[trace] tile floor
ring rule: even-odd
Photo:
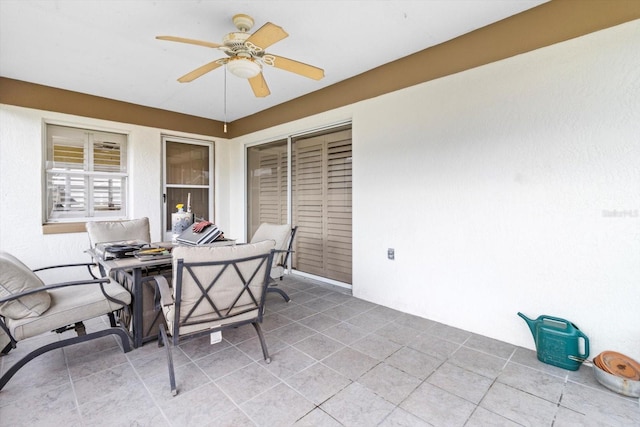
[[[52,351],[29,363],[0,392],[0,426],[338,426],[623,426],[640,425],[639,399],[626,398],[606,390],[596,382],[588,366],[574,373],[537,362],[535,352],[353,298],[347,291],[290,275],[279,285],[293,297],[288,305],[276,294],[270,292],[263,327],[273,362],[265,365],[254,330],[250,325],[223,333],[223,342],[210,346],[207,337],[185,341],[174,353],[179,393],[175,398],[170,395],[165,353],[153,342],[124,355],[113,337]],[[0,360],[0,369],[5,369],[34,344],[41,345],[43,337],[31,343],[27,341]],[[86,327],[101,328],[106,320],[99,319]]]

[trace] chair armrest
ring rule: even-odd
[[[47,266],[31,270],[35,273],[46,270],[54,269],[58,268],[75,267],[86,267],[91,277],[95,279],[99,278],[93,273],[92,268],[99,268],[98,264],[94,262],[89,263],[78,263],[66,264]]]
[[[47,266],[31,270],[34,272],[50,269],[66,267],[80,267],[84,266],[93,267],[91,266],[95,267],[98,265],[95,263],[74,263],[70,264],[66,264]]]
[[[295,252],[296,251],[290,250],[277,250],[273,249],[275,259],[276,254],[281,253],[287,254],[285,256],[280,258],[280,262],[279,262],[275,265],[284,267],[288,258],[289,254],[291,254]]]
[[[164,306],[174,305],[174,300],[172,292],[167,280],[163,275],[157,275],[153,277],[156,283],[156,287],[160,293],[160,305]]]

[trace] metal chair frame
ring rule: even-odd
[[[276,250],[275,253],[285,253],[282,263],[279,263],[278,266],[282,266],[286,270],[289,257],[293,252],[293,244],[294,240],[298,227],[296,226],[292,228],[287,250]],[[267,290],[269,292],[273,292],[277,293],[283,297],[286,302],[290,302],[290,298],[286,292],[281,289],[277,287],[277,283],[274,279],[270,279],[270,285]],[[280,276],[280,280],[283,281],[283,276]]]
[[[83,322],[78,322],[74,325],[60,325],[52,331],[61,333],[74,328],[78,336],[54,342],[35,349],[27,354],[11,366],[0,378],[0,391],[11,378],[24,366],[30,361],[39,356],[52,350],[110,335],[114,335],[120,338],[125,353],[131,351],[130,338],[125,329],[118,325],[113,312],[107,313],[112,327],[87,334],[84,327]],[[53,289],[74,286],[82,286],[99,285],[102,293],[107,299],[117,304],[128,306],[125,302],[116,299],[107,294],[104,288],[104,284],[109,282],[108,278],[99,279],[72,281],[46,285],[40,288],[30,290],[0,298],[0,305],[6,302],[18,299],[25,296],[47,291]],[[10,350],[16,348],[18,342],[11,334],[4,317],[0,315],[0,327],[9,337],[10,342],[0,353],[8,354]],[[92,263],[79,263],[50,266],[32,270],[34,272],[57,268],[86,266],[92,276],[91,268],[97,265]]]
[[[155,276],[157,286],[160,296],[161,304],[166,305],[174,304],[174,319],[171,336],[169,340],[164,324],[160,324],[158,338],[158,347],[165,346],[172,394],[176,396],[177,392],[171,347],[168,342],[177,347],[181,338],[201,336],[251,323],[259,338],[265,362],[270,363],[270,359],[265,339],[260,326],[263,317],[266,294],[270,278],[271,265],[275,250],[265,254],[223,261],[201,262],[186,262],[182,259],[177,259],[175,275],[175,301],[166,293],[171,291],[164,276]],[[235,296],[231,306],[223,309],[218,307],[210,295],[218,281],[228,269],[233,269],[237,275],[242,287]],[[199,299],[183,319],[181,319],[181,309],[183,282],[183,278],[186,273],[191,277],[201,292]],[[200,279],[195,269],[199,267],[215,267],[222,266],[215,276],[206,286]],[[221,321],[226,319],[230,322],[218,327],[205,329],[188,333],[180,334],[181,327]],[[240,299],[246,292],[253,304],[243,311],[231,313]],[[192,314],[202,305],[208,305],[211,310],[210,316],[199,320],[192,320]],[[249,277],[244,277],[239,267],[241,263],[260,261]],[[257,309],[256,317],[233,322],[233,318]],[[260,294],[256,295],[249,287],[252,282],[258,279],[262,281]],[[265,268],[264,278],[256,277],[262,268]],[[173,300],[165,303],[168,299]]]

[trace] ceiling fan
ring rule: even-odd
[[[238,77],[247,78],[256,97],[264,97],[269,95],[270,91],[262,72],[262,66],[267,65],[298,74],[312,79],[319,80],[324,77],[324,70],[304,63],[265,52],[268,47],[289,36],[281,27],[268,22],[252,34],[248,32],[254,25],[253,18],[245,14],[236,14],[232,20],[238,31],[230,33],[224,36],[222,44],[174,36],[157,36],[156,39],[192,44],[218,49],[224,52],[229,57],[217,59],[198,68],[177,79],[183,83],[192,81],[213,70],[225,65],[230,72]]]

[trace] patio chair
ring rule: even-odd
[[[172,290],[163,275],[156,276],[156,281],[161,297],[160,302],[167,324],[167,330],[162,324],[159,329],[158,345],[166,347],[171,392],[175,396],[177,392],[171,347],[178,345],[182,338],[191,336],[204,335],[250,323],[255,329],[259,339],[265,361],[270,362],[267,346],[260,325],[263,316],[265,299],[274,247],[273,241],[265,241],[253,244],[217,247],[199,246],[174,248],[172,252],[174,272]]]
[[[251,243],[267,240],[273,240],[275,244],[276,253],[275,253],[271,268],[269,292],[275,292],[279,294],[284,298],[286,302],[290,301],[289,295],[277,286],[276,278],[282,280],[286,270],[289,255],[292,251],[293,243],[298,226],[291,228],[289,224],[278,225],[264,222],[260,225],[254,234],[250,242]]]
[[[89,239],[91,248],[95,248],[97,244],[109,242],[128,241],[140,241],[146,243],[151,243],[149,221],[147,217],[137,219],[117,221],[91,221],[86,223],[86,229]],[[101,278],[107,275],[101,265],[99,268]]]
[[[93,264],[88,263],[60,265],[31,270],[11,254],[0,250],[0,331],[8,336],[10,342],[1,350],[2,354],[6,354],[21,341],[51,331],[61,333],[74,328],[78,336],[63,339],[43,346],[30,352],[18,361],[5,372],[0,379],[0,391],[22,366],[36,357],[52,350],[110,335],[119,336],[125,353],[131,349],[127,332],[119,326],[114,325],[113,313],[130,303],[131,297],[128,291],[114,281],[107,278],[82,280],[45,285],[35,272],[49,269],[79,267],[90,268]],[[83,322],[107,314],[112,320],[113,326],[87,334]]]
[[[138,219],[114,221],[94,221],[85,223],[91,247],[94,248],[99,243],[125,241],[138,241],[146,243],[151,243],[149,220],[146,216]],[[142,317],[141,326],[145,332],[145,336],[150,335],[155,336],[157,327],[163,320],[161,315],[156,309],[153,281],[146,281],[141,290],[142,310]],[[120,271],[110,276],[124,287],[131,293],[135,295],[132,283],[124,272]],[[129,307],[118,313],[121,320],[127,327],[131,328],[132,319]],[[145,268],[143,276],[151,276],[157,274],[163,274],[170,275],[170,270],[159,267],[149,270]],[[105,272],[100,264],[98,277],[106,277],[109,272]]]
[[[149,222],[148,218],[144,217],[138,219],[119,221],[95,221],[87,222],[86,226],[91,246],[94,247],[98,243],[117,241],[136,240],[142,241],[147,243],[151,242]]]

